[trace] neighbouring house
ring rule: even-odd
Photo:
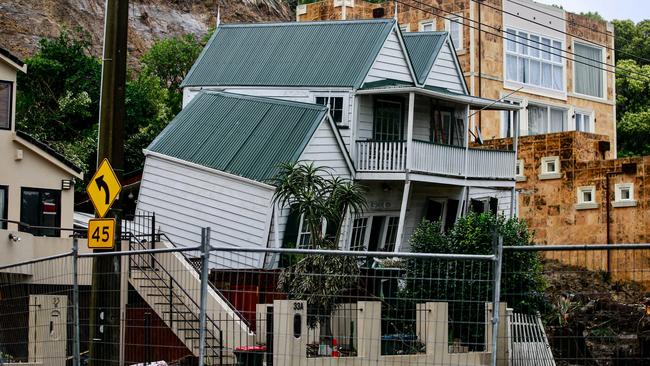
[[[27,66],[18,58],[5,49],[0,47],[0,149],[1,153],[0,166],[0,229],[27,231],[36,236],[67,236],[72,233],[48,228],[34,228],[16,224],[20,222],[32,226],[39,226],[73,228],[74,181],[84,178],[81,169],[47,146],[25,132],[17,130],[15,125],[16,83],[18,72],[27,72]]]
[[[614,159],[602,159],[609,146],[608,136],[579,132],[565,132],[522,137],[518,146],[517,180],[518,212],[535,234],[536,242],[540,244],[614,244],[647,243],[650,234],[650,157],[630,157]],[[613,279],[635,280],[650,289],[650,274],[646,269],[650,252],[646,250],[604,250],[585,253],[560,252],[550,256],[571,264],[609,273]],[[506,149],[514,143],[511,138],[486,141],[487,145],[499,149]]]
[[[403,33],[444,30],[449,32],[471,95],[499,100],[514,92],[506,101],[516,101],[523,107],[519,124],[520,136],[570,131],[580,131],[606,135],[612,147],[605,157],[616,158],[616,102],[614,66],[614,29],[613,24],[530,0],[425,0],[414,2],[347,0],[325,0],[297,6],[296,17],[298,22],[323,20],[393,18],[397,7],[397,18]],[[515,129],[512,114],[500,111],[482,111],[470,119],[470,129],[485,139],[512,137]]]
[[[518,115],[519,105],[470,96],[448,32],[402,33],[395,20],[373,20],[259,24],[220,25],[183,82],[184,94],[183,109],[147,149],[137,210],[155,212],[157,225],[178,245],[197,245],[202,227],[212,227],[211,245],[234,247],[300,247],[309,237],[301,218],[288,207],[273,207],[274,187],[268,183],[283,162],[308,161],[329,168],[331,174],[361,182],[367,189],[368,208],[359,217],[348,217],[339,247],[344,249],[380,251],[409,251],[408,238],[421,219],[440,220],[446,228],[470,209],[509,213],[514,192],[515,151],[469,147],[468,117],[478,109],[506,111]],[[213,267],[271,267],[277,264],[270,258],[244,253],[221,254],[214,260]]]

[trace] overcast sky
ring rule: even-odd
[[[576,13],[592,11],[596,11],[602,15],[606,20],[619,19],[630,19],[636,22],[650,18],[650,0],[535,0],[542,3],[560,5],[566,10]]]

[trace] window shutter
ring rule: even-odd
[[[498,199],[495,197],[490,197],[489,200],[489,207],[490,211],[493,215],[497,215],[498,207]]]
[[[0,129],[9,129],[11,126],[11,121],[12,87],[12,83],[0,81]]]

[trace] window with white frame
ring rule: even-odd
[[[315,103],[318,104],[328,106],[330,114],[333,120],[337,125],[348,121],[343,121],[344,111],[344,98],[340,96],[315,96]]]
[[[574,42],[574,83],[574,92],[599,98],[603,98],[604,93],[603,56],[603,48],[578,42]]]
[[[527,135],[535,135],[548,133],[568,131],[567,113],[566,109],[543,105],[529,104],[527,108],[528,112],[528,122]]]
[[[351,237],[350,246],[350,250],[358,250],[356,251],[364,250],[366,246],[366,233],[369,226],[368,225],[369,217],[361,217],[353,220],[352,230]]]
[[[524,168],[524,160],[522,159],[518,159],[516,163],[515,170],[515,177],[517,181],[522,181],[526,180]]]
[[[634,183],[620,183],[615,185],[615,200],[612,204],[613,207],[623,207],[636,206],[636,202],[634,198]]]
[[[419,23],[419,31],[425,32],[434,31],[436,30],[436,25],[435,20],[424,20]]]
[[[456,50],[463,50],[463,18],[460,16],[451,16],[445,20],[445,28],[449,33],[452,41]]]
[[[577,202],[576,209],[580,210],[583,209],[593,209],[598,207],[598,204],[596,202],[596,190],[595,186],[582,186],[577,188]]]
[[[539,179],[543,180],[546,179],[556,179],[561,177],[559,156],[550,156],[541,158],[540,165],[541,163],[540,170]]]
[[[580,112],[576,111],[574,114],[575,122],[575,130],[585,132],[594,132],[594,127],[592,123],[592,118],[591,113]]]
[[[505,80],[557,91],[564,91],[564,64],[562,58],[563,42],[531,33],[508,28],[506,32],[505,47],[506,51],[505,68]]]
[[[401,32],[409,32],[410,30],[410,25],[408,24],[404,24],[406,25],[401,25],[400,28]]]
[[[297,237],[298,248],[310,248],[311,235],[312,235],[311,231],[310,231],[308,222],[307,222],[304,214],[302,214],[300,218],[300,222],[298,230],[298,239]],[[327,222],[323,218],[321,226],[322,233],[325,233],[327,229]]]
[[[385,223],[382,238],[382,251],[390,252],[394,251],[397,237],[397,233],[399,224],[399,216],[391,216],[387,218],[386,225]]]

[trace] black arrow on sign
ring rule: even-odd
[[[97,186],[100,191],[103,190],[105,191],[105,204],[108,205],[110,200],[109,189],[108,185],[107,184],[104,180],[104,175],[101,175],[95,179],[95,182]]]

